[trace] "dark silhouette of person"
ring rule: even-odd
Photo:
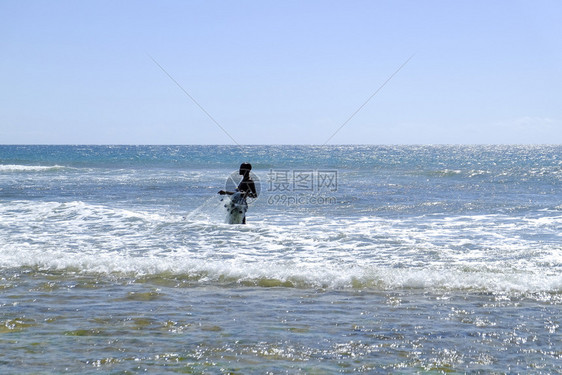
[[[251,178],[250,173],[252,168],[251,164],[247,163],[242,163],[239,169],[239,173],[243,178],[234,192],[230,191],[220,190],[217,194],[224,195],[233,195],[240,192],[243,199],[243,204],[247,206],[246,198],[257,198],[257,193],[254,181]],[[242,223],[245,224],[246,220],[245,214]]]

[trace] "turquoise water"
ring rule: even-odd
[[[554,373],[562,371],[560,322],[562,297],[562,146],[245,146],[0,146],[0,373],[258,373],[442,373]],[[224,203],[217,194],[242,161],[251,162],[261,196],[250,202],[246,226],[225,224]]]

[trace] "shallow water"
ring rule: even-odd
[[[562,371],[560,322],[562,299],[562,150],[559,146],[499,147],[252,146],[243,148],[222,146],[0,146],[0,373],[138,373],[288,373],[417,372],[554,373]],[[260,198],[250,203],[246,226],[225,224],[224,204],[216,193],[241,161],[250,160],[261,186]]]
[[[560,370],[561,344],[559,329],[560,305],[559,296],[542,295],[516,298],[486,293],[430,293],[419,290],[374,291],[370,290],[318,290],[281,287],[249,286],[227,283],[221,286],[194,286],[189,277],[160,275],[139,279],[84,276],[26,270],[20,274],[12,274],[3,306],[2,353],[9,353],[2,362],[3,369],[31,372],[126,372],[189,373],[329,373],[405,371],[463,372],[468,371],[520,373],[539,372],[553,373]]]

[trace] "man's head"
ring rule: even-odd
[[[240,166],[239,174],[244,176],[245,175],[249,175],[250,172],[252,168],[251,164],[247,163],[242,163]]]

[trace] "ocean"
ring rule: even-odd
[[[431,373],[562,374],[562,146],[5,146],[0,146],[0,374],[80,373],[235,374]],[[226,225],[225,199],[216,192],[235,187],[241,162],[250,162],[259,197],[248,201],[247,225]]]

